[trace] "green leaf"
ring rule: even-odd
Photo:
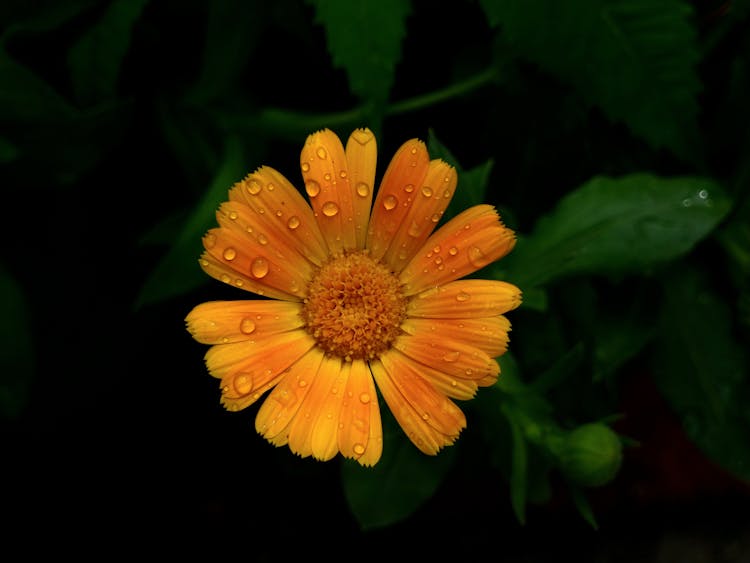
[[[201,251],[201,236],[216,223],[215,211],[226,198],[230,187],[241,178],[245,171],[245,161],[243,147],[238,138],[230,137],[226,140],[223,160],[209,188],[188,217],[174,243],[154,269],[143,285],[135,302],[135,308],[161,301],[190,291],[209,279],[199,266],[198,261]]]
[[[347,74],[351,92],[362,100],[380,106],[387,100],[393,83],[395,68],[400,59],[402,41],[406,32],[406,20],[411,11],[411,3],[407,0],[361,0],[354,2],[346,0],[308,0],[315,7],[316,22],[322,24],[325,29],[328,47],[334,67],[343,68]],[[319,88],[329,88],[338,86],[321,84]]]
[[[739,477],[750,481],[750,413],[747,407],[750,402],[750,385],[746,348],[740,345],[734,336],[730,310],[720,297],[711,290],[702,274],[696,270],[682,269],[672,271],[663,279],[664,293],[664,305],[660,316],[658,337],[654,349],[654,367],[657,384],[675,412],[681,416],[687,434],[708,457]]]
[[[711,233],[730,208],[730,202],[717,183],[710,179],[695,177],[664,178],[640,173],[618,178],[596,177],[564,197],[550,214],[539,220],[530,236],[519,239],[513,252],[495,267],[505,269],[497,277],[511,280],[522,288],[538,286],[560,278],[577,274],[622,274],[636,272],[679,257],[690,251],[696,243]]]
[[[591,525],[594,530],[598,530],[598,524],[590,504],[583,490],[575,485],[571,484],[569,489],[570,491],[571,497],[579,513],[585,521]]]
[[[0,416],[10,418],[18,416],[27,404],[35,367],[35,358],[29,320],[29,306],[23,289],[18,281],[0,264],[0,308],[3,312],[0,322]]]
[[[516,416],[512,408],[511,409],[506,402],[501,409],[507,418],[510,425],[512,442],[512,446],[511,469],[509,482],[511,499],[511,505],[518,520],[521,524],[525,524],[525,512],[527,489],[527,452],[526,443],[521,425]]]
[[[593,381],[601,381],[614,375],[621,366],[641,352],[653,336],[653,329],[650,323],[650,315],[630,315],[626,313],[615,317],[604,314],[600,317],[592,334],[594,339],[593,362]]]
[[[454,464],[456,445],[440,451],[436,456],[428,456],[419,451],[405,436],[388,411],[383,411],[384,442],[382,459],[372,468],[365,468],[350,460],[345,460],[342,466],[342,481],[346,498],[354,516],[363,530],[389,526],[406,518],[431,498]]]
[[[100,20],[85,33],[69,51],[68,60],[71,72],[71,77],[76,97],[84,106],[115,97],[121,64],[129,48],[132,28],[149,0],[113,0]]]
[[[576,89],[585,100],[600,107],[611,120],[627,124],[632,131],[656,148],[666,147],[683,158],[691,157],[698,142],[697,97],[701,87],[696,68],[699,59],[696,32],[692,24],[693,13],[689,4],[681,0],[509,0],[480,0],[491,25],[500,27],[508,42],[520,55]]]

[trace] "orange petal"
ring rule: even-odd
[[[328,255],[328,250],[313,214],[312,210],[298,190],[280,173],[271,167],[264,166],[235,185],[229,193],[230,200],[238,201],[246,205],[255,212],[252,217],[257,234],[263,234],[276,245],[282,243],[284,249],[292,249],[300,256],[319,266],[324,263]]]
[[[457,215],[434,233],[404,268],[400,275],[400,280],[405,286],[404,290],[407,295],[412,295],[425,289],[464,277],[506,255],[515,245],[515,233],[502,224],[497,213],[493,207],[488,205],[477,205]]]
[[[515,286],[506,282],[495,280],[466,279],[453,282],[421,292],[410,299],[407,305],[407,316],[413,317],[465,319],[475,317],[482,318],[500,315],[518,307],[521,302],[521,291]]]
[[[285,445],[288,441],[288,431],[290,423],[296,415],[308,392],[311,387],[310,383],[315,378],[323,359],[324,354],[320,348],[314,347],[287,370],[280,381],[273,389],[258,411],[255,422],[256,430],[263,436],[277,446]]]
[[[495,317],[463,319],[443,319],[407,318],[401,325],[402,330],[411,335],[428,334],[438,340],[452,340],[477,347],[491,357],[501,356],[506,351],[509,339],[510,323],[506,317],[502,316]]]
[[[355,195],[348,176],[347,160],[344,148],[338,136],[328,128],[309,135],[301,152],[300,162],[306,190],[319,226],[331,254],[337,254],[347,249],[353,249],[357,247],[354,203]]]
[[[380,360],[388,373],[392,375],[392,380],[403,397],[410,403],[421,419],[443,434],[456,437],[466,425],[466,420],[462,411],[449,399],[442,393],[438,391],[423,377],[421,364],[415,362],[406,356],[392,350],[387,353],[381,355]]]
[[[367,232],[373,194],[375,187],[375,183],[377,155],[377,143],[374,135],[367,127],[354,130],[347,141],[346,150],[346,157],[349,173],[349,180],[354,192],[353,202],[356,242],[358,250],[364,248]]]
[[[458,435],[447,435],[437,430],[422,418],[420,414],[404,396],[399,389],[394,380],[398,375],[389,372],[380,360],[370,362],[370,368],[383,397],[397,421],[413,444],[424,453],[428,455],[436,455],[444,446],[451,445]]]
[[[442,340],[436,338],[429,334],[421,334],[415,335],[401,335],[393,342],[393,347],[400,351],[413,360],[421,363],[454,377],[477,378],[499,374],[499,366],[495,360],[477,348],[452,339]]]
[[[186,317],[187,329],[197,341],[206,344],[224,344],[260,338],[299,328],[303,323],[300,313],[300,304],[274,300],[243,300],[241,301],[216,301],[203,303],[195,307]]]
[[[304,298],[308,281],[311,275],[311,265],[305,260],[290,260],[288,255],[283,255],[270,244],[262,244],[250,239],[235,229],[215,228],[208,231],[203,238],[203,243],[206,250],[201,256],[199,263],[203,270],[212,277],[223,282],[260,295],[283,300],[299,301]]]
[[[369,225],[366,245],[373,259],[381,259],[388,249],[392,239],[402,224],[417,193],[427,173],[429,165],[429,155],[425,144],[417,139],[412,139],[403,144],[398,150],[389,164],[382,179],[373,207]]]
[[[391,267],[394,272],[400,272],[406,264],[424,244],[439,222],[453,195],[457,184],[457,177],[455,169],[444,161],[438,159],[430,162],[427,174],[422,183],[414,191],[414,197],[405,217],[404,217],[383,258]]]
[[[276,378],[286,369],[300,358],[315,345],[315,340],[304,330],[294,330],[253,340],[212,346],[206,353],[205,359],[210,375],[221,379],[222,401],[228,409],[234,410],[250,405],[277,382]]]
[[[382,452],[382,429],[377,394],[373,378],[366,363],[362,359],[344,364],[344,369],[349,371],[339,418],[338,443],[339,449],[345,457],[356,459],[361,465],[372,466],[379,460]]]
[[[346,384],[342,374],[342,359],[334,356],[325,356],[316,374],[312,379],[308,393],[291,423],[289,429],[288,443],[291,450],[302,457],[313,456],[321,460],[331,459],[337,451],[337,439],[338,413],[336,407],[340,408],[341,397]]]

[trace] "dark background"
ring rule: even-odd
[[[28,326],[32,352],[18,372],[27,373],[17,411],[1,420],[3,544],[75,553],[182,554],[209,545],[211,560],[237,554],[249,561],[285,560],[297,556],[376,561],[406,553],[423,558],[453,556],[466,560],[541,561],[570,557],[579,561],[750,562],[750,494],[747,485],[707,458],[693,444],[640,361],[629,364],[616,398],[622,417],[615,429],[641,442],[640,448],[628,449],[617,480],[590,493],[599,530],[584,522],[556,479],[550,501],[529,507],[526,525],[519,524],[511,508],[507,482],[484,464],[479,436],[469,430],[460,439],[458,462],[434,496],[408,518],[383,529],[361,531],[342,491],[338,461],[322,464],[272,447],[253,431],[254,408],[230,415],[220,407],[218,388],[203,366],[204,349],[185,332],[184,317],[199,302],[235,295],[208,279],[188,291],[136,307],[142,288],[217,171],[225,130],[210,121],[208,109],[281,107],[319,113],[343,111],[358,103],[348,89],[344,72],[330,63],[322,26],[314,24],[313,6],[300,2],[257,3],[241,11],[254,45],[226,97],[219,94],[198,107],[178,104],[204,70],[207,2],[148,1],[135,23],[109,108],[75,121],[36,109],[33,92],[28,95],[31,118],[4,116],[3,129],[21,150],[2,170],[3,266],[21,286],[29,315],[11,325]],[[426,138],[431,127],[468,169],[493,156],[502,187],[487,197],[513,211],[513,225],[524,231],[565,192],[597,173],[646,168],[664,173],[694,170],[665,151],[653,151],[601,115],[584,113],[563,85],[533,67],[521,65],[523,87],[475,92],[409,113],[384,117],[379,129],[379,176],[388,157],[408,137]],[[397,101],[443,87],[460,62],[479,71],[490,59],[491,30],[474,1],[443,9],[415,0],[390,98]],[[69,47],[103,14],[108,2],[83,2],[73,15],[5,37],[5,51],[77,109],[105,108],[78,98],[65,60]],[[713,121],[727,91],[729,62],[737,52],[748,53],[746,21],[729,32],[700,68],[703,133],[715,141],[709,151],[709,168],[720,179],[742,160],[734,123]],[[307,132],[239,130],[247,151],[245,173],[264,163],[298,181],[298,154]],[[9,3],[1,11],[6,31],[16,21],[49,21],[53,3]],[[724,2],[696,2],[697,29],[706,34],[726,10]],[[344,139],[357,123],[332,126]],[[175,134],[165,123],[170,115],[182,128]],[[152,244],[161,228],[168,244]],[[706,252],[706,269],[716,266]]]

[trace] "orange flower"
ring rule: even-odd
[[[198,342],[212,345],[204,357],[210,374],[221,380],[222,402],[229,411],[247,408],[269,391],[256,416],[256,430],[276,446],[288,445],[295,454],[327,461],[339,453],[366,466],[374,465],[383,453],[379,400],[384,400],[411,441],[425,454],[433,455],[454,442],[466,424],[465,416],[451,399],[467,400],[474,396],[479,386],[493,385],[501,369],[494,358],[506,352],[510,323],[503,314],[521,304],[521,290],[505,281],[461,279],[507,254],[515,244],[514,232],[503,225],[493,206],[475,205],[435,229],[456,189],[456,170],[440,159],[430,160],[425,143],[413,138],[399,148],[386,170],[373,205],[377,153],[375,136],[366,128],[352,132],[345,148],[334,132],[325,129],[309,136],[301,152],[301,168],[309,201],[279,172],[265,165],[233,186],[217,213],[218,226],[205,234],[200,265],[213,278],[270,299],[207,302],[197,306],[186,317],[188,330]]]

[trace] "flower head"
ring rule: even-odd
[[[266,299],[206,302],[195,307],[186,318],[187,328],[197,341],[211,345],[205,356],[208,371],[221,381],[222,402],[228,410],[245,409],[269,392],[256,414],[256,431],[277,446],[287,445],[296,454],[327,461],[339,453],[367,466],[377,463],[383,450],[379,402],[383,399],[413,444],[430,456],[454,442],[466,424],[465,416],[451,399],[470,400],[479,387],[494,384],[501,369],[494,358],[506,352],[510,323],[503,314],[521,304],[520,289],[500,280],[461,279],[507,254],[515,245],[515,236],[490,205],[476,205],[436,228],[457,187],[457,171],[441,159],[430,160],[425,143],[413,138],[397,149],[374,195],[377,150],[375,137],[369,129],[356,129],[345,146],[330,129],[310,134],[301,152],[301,169],[308,200],[279,172],[265,165],[234,185],[217,213],[218,226],[204,235],[200,265],[210,276]]]

